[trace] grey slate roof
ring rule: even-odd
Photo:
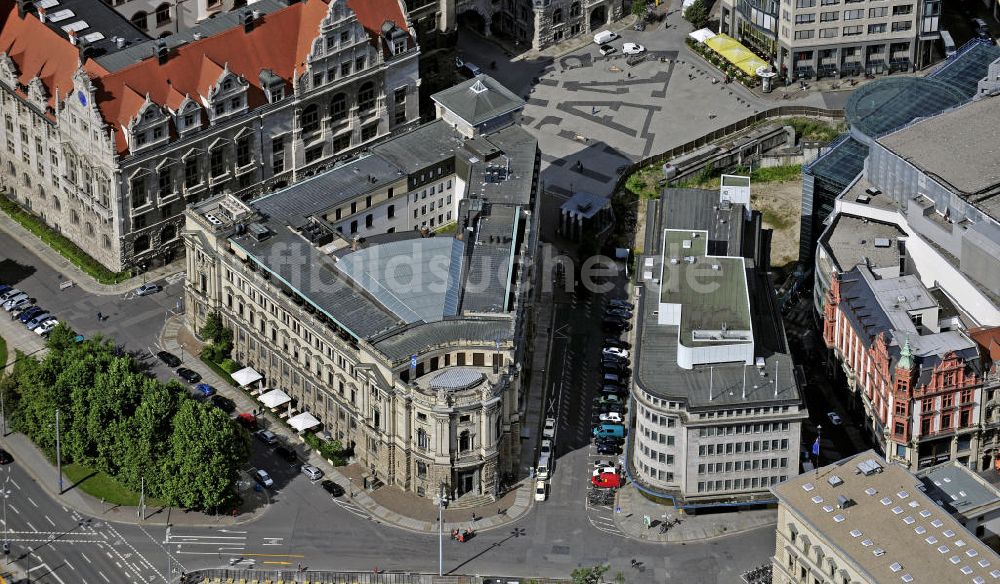
[[[234,27],[242,25],[241,11],[236,10],[227,12],[218,12],[212,18],[207,19],[188,29],[168,36],[162,39],[170,49],[196,40],[194,34],[200,34],[204,37],[209,37]],[[149,58],[155,54],[154,40],[143,34],[145,38],[140,42],[131,42],[124,48],[99,57],[95,60],[106,69],[113,72],[136,63],[141,60]],[[252,9],[267,14],[287,7],[287,4],[279,0],[258,0],[252,5]],[[103,0],[76,0],[96,4],[103,4]],[[125,18],[118,16],[121,20],[128,22]],[[129,41],[134,41],[130,36]]]
[[[272,220],[295,226],[303,225],[309,216],[325,211],[365,193],[377,190],[402,178],[402,171],[386,160],[376,155],[368,155],[336,167],[332,170],[301,181],[283,189],[261,197],[251,202],[254,207]]]
[[[500,116],[522,108],[526,102],[498,82],[486,75],[479,75],[474,78],[444,90],[432,96],[433,100],[460,117],[471,125],[475,126]]]
[[[231,240],[255,259],[259,265],[339,325],[361,338],[366,338],[384,332],[402,324],[402,320],[354,285],[335,268],[332,259],[321,252],[309,242],[284,226],[273,226],[274,235],[260,243],[249,234],[235,237]]]
[[[59,0],[58,4],[53,5],[46,9],[47,16],[46,25],[62,37],[68,39],[69,35],[62,27],[81,21],[85,22],[89,27],[78,30],[78,38],[83,38],[90,34],[100,32],[104,39],[89,43],[90,56],[103,64],[102,58],[112,58],[116,53],[124,52],[115,45],[114,37],[124,38],[129,45],[144,43],[151,40],[147,34],[136,27],[103,1],[97,0]],[[71,11],[73,16],[53,22],[50,18],[65,10]]]
[[[416,172],[449,158],[462,148],[462,141],[454,129],[439,119],[423,125],[414,130],[372,147],[372,152],[407,173]]]
[[[459,340],[484,343],[497,341],[508,342],[513,338],[512,320],[504,318],[483,319],[455,318],[429,323],[417,323],[406,328],[372,340],[373,346],[387,356],[390,361],[397,362],[409,359],[411,355],[422,351],[426,348],[452,343]]]

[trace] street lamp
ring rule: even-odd
[[[7,467],[7,474],[2,491],[3,499],[3,520],[4,524],[3,543],[3,554],[9,559],[9,555],[10,549],[9,545],[7,517],[7,498],[10,496],[11,492],[7,487],[7,483],[11,480],[10,470],[11,472],[10,466]]]
[[[447,505],[448,498],[446,491],[446,486],[442,483],[440,486],[440,491],[436,499],[439,510],[438,524],[439,538],[439,577],[443,575],[443,510]]]
[[[61,469],[61,452],[60,419],[60,409],[56,407],[55,416],[56,444],[58,483],[58,494],[63,494],[63,477]]]

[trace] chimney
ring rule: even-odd
[[[168,59],[168,54],[169,52],[165,41],[158,39],[155,44],[156,50],[156,54],[159,64],[162,65],[166,63]]]
[[[76,30],[70,30],[68,31],[68,35],[70,43],[75,46],[78,45],[78,34]]]
[[[246,10],[243,14],[243,20],[244,30],[247,34],[252,31],[254,27],[254,22],[257,17],[257,11]]]
[[[115,37],[114,40],[115,44],[118,49],[121,49],[125,48],[126,44],[126,39],[123,37]]]
[[[358,237],[353,237],[351,243],[351,250],[353,251],[357,251],[358,247]]]
[[[38,7],[38,14],[40,22],[45,23],[46,21],[46,9],[43,7]]]

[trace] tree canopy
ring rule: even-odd
[[[169,503],[195,509],[206,509],[236,503],[239,470],[249,455],[249,434],[222,411],[192,398],[186,388],[174,381],[163,383],[147,374],[136,359],[107,340],[98,339],[76,342],[74,332],[60,324],[48,338],[48,352],[42,359],[26,358],[18,361],[11,375],[2,381],[12,428],[28,436],[51,457],[55,456],[55,411],[59,410],[63,462],[78,463],[109,474],[125,486],[137,491],[144,479],[148,495]]]

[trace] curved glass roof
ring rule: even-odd
[[[430,380],[430,385],[432,389],[441,389],[454,391],[467,389],[477,386],[485,380],[486,375],[480,371],[473,369],[461,367],[457,367],[447,369]]]
[[[857,89],[849,99],[844,109],[845,117],[851,127],[870,137],[878,137],[903,126],[918,118],[930,116],[965,102],[968,98],[961,90],[946,82],[934,78],[890,77],[870,82]]]

